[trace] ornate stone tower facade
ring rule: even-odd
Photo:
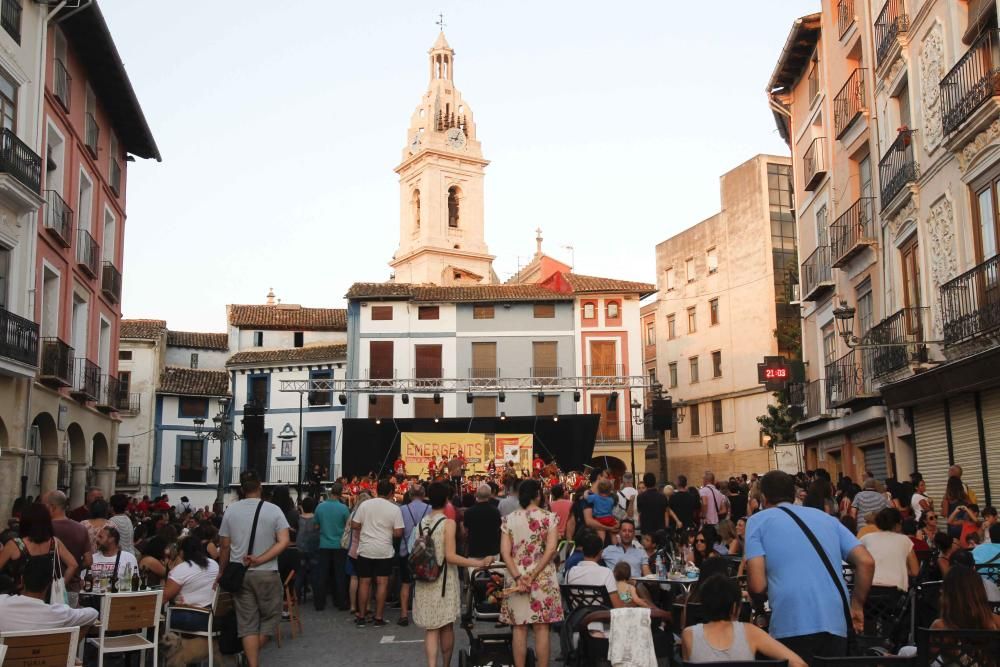
[[[430,79],[427,91],[412,116],[401,162],[395,170],[400,180],[400,245],[390,264],[397,282],[438,284],[442,285],[492,283],[497,282],[484,236],[483,176],[487,160],[483,159],[471,109],[455,86],[453,78],[454,52],[441,32],[429,53]]]

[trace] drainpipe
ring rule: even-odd
[[[55,23],[59,23],[80,12],[88,8],[93,2],[93,0],[84,0],[79,7],[76,8],[59,17],[55,21]],[[65,0],[57,6],[56,10],[51,13],[52,16],[67,3]]]

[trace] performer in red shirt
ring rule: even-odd
[[[533,473],[540,474],[545,466],[545,461],[539,456],[541,455],[536,455],[533,461]]]
[[[429,480],[433,481],[435,477],[436,467],[436,462],[433,457],[428,460],[427,467],[427,472]]]
[[[406,466],[404,461],[400,456],[395,461],[393,467],[394,473],[399,477],[405,476],[406,472]]]

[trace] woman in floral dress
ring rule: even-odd
[[[507,588],[510,592],[502,601],[500,621],[512,626],[515,667],[525,667],[527,653],[527,626],[533,626],[537,667],[547,667],[549,655],[549,624],[563,620],[563,612],[554,559],[558,543],[558,519],[556,514],[540,508],[542,499],[541,486],[537,480],[529,479],[521,483],[518,493],[521,508],[503,519],[501,530],[501,554],[507,569]]]

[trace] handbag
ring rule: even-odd
[[[822,548],[814,534],[808,527],[795,513],[784,507],[777,507],[791,517],[806,536],[823,563],[837,590],[840,595],[847,628],[847,656],[858,655],[858,648],[857,635],[853,625],[850,607],[846,593],[826,553]]]
[[[219,584],[224,591],[234,594],[241,591],[247,569],[244,563],[231,561],[227,564],[219,580]],[[254,515],[249,542],[247,549],[247,555],[252,555],[255,538],[259,517],[264,501],[260,500]]]
[[[50,604],[69,604],[69,597],[63,573],[62,565],[58,550],[58,540],[54,540],[53,549],[52,553],[53,557],[53,581],[51,586],[50,599]]]
[[[358,508],[355,508],[349,515],[344,527],[340,543],[340,548],[342,549],[349,550],[351,546],[353,530],[352,525],[353,518]]]

